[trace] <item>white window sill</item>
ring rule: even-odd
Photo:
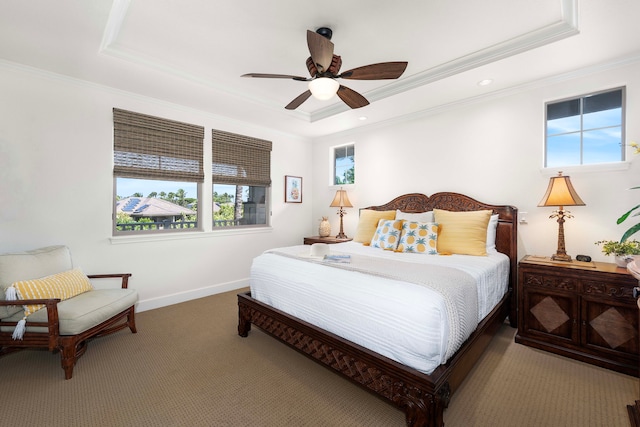
[[[630,164],[629,160],[624,162],[617,162],[596,164],[572,166],[562,166],[543,168],[539,169],[542,175],[548,177],[556,176],[561,170],[564,176],[576,173],[597,173],[601,172],[624,171],[630,169]]]
[[[273,230],[271,226],[255,227],[224,229],[205,231],[166,233],[140,234],[132,235],[122,235],[109,237],[110,243],[114,245],[136,243],[180,240],[208,238],[215,238],[221,236],[249,234],[265,233],[269,233]]]

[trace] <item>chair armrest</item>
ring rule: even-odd
[[[48,306],[51,305],[55,305],[62,300],[54,297],[53,299],[38,299],[12,300],[8,301],[4,300],[0,301],[0,306],[18,306],[22,305],[43,304]]]
[[[130,273],[115,273],[113,274],[100,274],[88,275],[86,276],[90,279],[113,278],[121,278],[121,288],[125,290],[128,286],[128,279],[133,275]]]
[[[6,301],[0,301],[0,306],[8,306],[40,304],[44,304],[47,311],[47,322],[29,322],[30,326],[44,326],[48,328],[48,345],[49,351],[53,351],[56,347],[57,340],[59,336],[59,318],[57,305],[61,300],[57,298],[53,299],[30,299]],[[13,326],[17,325],[17,322],[9,322],[0,320],[1,324]]]

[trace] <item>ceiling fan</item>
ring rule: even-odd
[[[407,67],[408,62],[386,62],[367,65],[352,69],[338,74],[342,63],[341,57],[334,54],[334,45],[330,40],[332,36],[332,30],[323,26],[315,32],[307,30],[307,42],[309,50],[311,56],[307,59],[306,64],[311,77],[307,78],[293,75],[252,73],[242,75],[242,77],[291,79],[298,81],[309,82],[309,89],[290,102],[285,108],[293,111],[309,98],[312,94],[319,99],[330,99],[335,93],[352,109],[358,108],[368,105],[369,101],[359,93],[337,82],[337,78],[360,80],[398,79]]]

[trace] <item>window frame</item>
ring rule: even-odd
[[[253,224],[222,225],[215,225],[215,220],[213,216],[216,212],[212,211],[212,231],[254,228],[271,227],[271,186],[258,186],[240,185],[243,187],[260,187],[264,188],[265,202],[264,200],[266,218],[264,224],[259,223]],[[212,182],[211,186],[212,200],[212,207],[214,202],[213,197],[215,182]],[[250,202],[243,202],[243,210],[245,205]],[[234,185],[238,186],[238,184],[221,184],[224,185]],[[254,205],[262,204],[253,202]],[[257,205],[255,209],[258,209]]]
[[[203,231],[202,213],[199,208],[196,211],[196,223],[195,227],[187,228],[152,229],[148,230],[132,230],[126,231],[118,230],[117,225],[117,201],[116,199],[118,195],[117,182],[118,176],[113,176],[113,202],[114,200],[113,207],[112,234],[114,237],[129,236],[134,236],[173,233],[182,233],[199,231]],[[202,201],[203,187],[203,183],[197,182],[196,195],[197,204],[199,207]],[[146,199],[147,195],[140,198]],[[140,180],[145,178],[136,178]],[[164,180],[168,182],[172,180]],[[182,181],[174,181],[178,183]]]
[[[113,139],[113,155],[114,167],[113,171],[112,218],[112,237],[155,235],[202,231],[202,209],[196,210],[196,226],[191,228],[160,228],[122,231],[117,229],[118,193],[117,182],[119,178],[197,183],[196,203],[199,209],[202,204],[204,176],[203,164],[204,160],[204,127],[177,121],[114,108],[113,113],[114,134]],[[162,158],[170,160],[166,171],[163,165]],[[156,162],[146,163],[143,159]]]
[[[215,129],[211,130],[211,178],[212,211],[211,220],[212,230],[255,229],[271,227],[272,186],[271,171],[271,160],[272,142],[266,140]],[[213,209],[214,202],[213,197],[215,185],[234,185],[237,191],[237,186],[248,187],[251,194],[251,188],[263,188],[259,201],[248,200],[242,202],[243,213],[242,218],[246,217],[245,209],[247,204],[254,204],[256,209],[255,214],[257,219],[259,209],[258,205],[264,204],[265,223],[257,223],[222,225],[216,225]],[[233,219],[240,222],[241,217]]]
[[[624,143],[626,136],[626,85],[612,88],[596,91],[576,96],[545,102],[544,107],[544,132],[543,165],[543,169],[572,168],[586,168],[606,164],[616,164],[626,162],[626,152]],[[597,95],[621,91],[620,122],[620,160],[584,163],[584,157],[585,153],[584,148],[584,133],[600,130],[618,128],[618,125],[584,129],[584,115],[589,113],[584,113],[584,100]],[[575,100],[579,100],[579,129],[570,132],[558,133],[549,135],[549,106]],[[579,135],[579,158],[580,160],[578,164],[561,164],[549,166],[549,137],[553,137],[574,134]]]
[[[348,143],[334,146],[330,147],[330,167],[331,173],[330,182],[330,186],[335,186],[356,185],[356,163],[355,156],[356,146],[355,142],[350,142]],[[353,182],[347,183],[337,183],[336,178],[338,177],[337,172],[338,171],[337,162],[339,158],[344,158],[348,157],[348,148],[352,146],[353,152],[352,156],[353,158],[352,162],[353,174]],[[337,153],[339,149],[345,149],[345,156],[339,157]]]

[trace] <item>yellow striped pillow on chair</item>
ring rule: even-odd
[[[15,289],[17,298],[22,300],[27,299],[41,299],[58,298],[62,300],[68,299],[79,294],[93,289],[88,277],[78,268],[38,279],[26,280],[14,282],[11,287]],[[32,304],[34,305],[24,305],[25,317],[44,307],[43,305]],[[8,288],[7,299],[10,299]]]
[[[38,279],[27,280],[14,282],[11,286],[6,289],[6,300],[46,299],[55,298],[65,300],[77,295],[93,289],[92,285],[87,276],[83,273],[81,269],[73,269],[68,271],[55,274]],[[42,309],[45,305],[37,304],[30,304],[28,305],[23,305],[24,311],[24,317],[17,324],[12,335],[13,339],[21,340],[26,329],[26,320],[28,316],[38,310]]]

